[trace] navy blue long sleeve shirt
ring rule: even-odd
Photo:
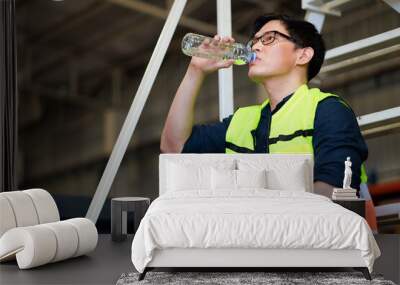
[[[360,182],[361,164],[367,159],[368,151],[366,144],[362,136],[355,116],[352,110],[346,106],[337,97],[329,97],[319,103],[317,107],[314,123],[314,131],[312,140],[314,152],[314,181],[321,181],[337,187],[342,187],[344,175],[344,162],[347,157],[351,157],[353,174],[351,186],[356,189],[359,189]],[[183,148],[182,153],[225,153],[225,139],[227,130],[233,115],[228,116],[220,122],[209,124],[198,124],[193,126],[192,131]],[[269,103],[262,110],[260,127],[257,131],[256,135],[257,147],[255,153],[268,153],[268,135],[270,126],[271,118],[288,100],[292,96],[290,95],[284,98],[271,113]]]

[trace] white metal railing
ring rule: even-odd
[[[219,86],[219,117],[220,121],[233,113],[233,73],[232,67],[227,68],[218,70]],[[232,36],[231,11],[231,0],[217,0],[217,20],[218,34],[221,36]]]
[[[185,0],[175,0],[171,8],[154,50],[134,98],[133,102],[128,113],[106,166],[88,210],[86,217],[95,223],[99,216],[101,210],[107,197],[129,143],[137,124],[139,118],[152,87],[166,53],[187,1]]]
[[[389,41],[394,40],[400,39],[400,28],[397,28],[371,37],[370,37],[357,41],[338,47],[331,49],[326,52],[325,60],[329,60],[335,58],[366,48]]]
[[[399,119],[400,121],[400,107],[395,107],[393,108],[392,108],[377,112],[361,116],[360,115],[357,119],[360,127],[367,127],[367,126],[390,120]]]

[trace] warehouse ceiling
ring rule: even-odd
[[[142,72],[152,53],[173,1],[159,0],[144,1],[128,0],[66,0],[62,1],[46,0],[16,0],[17,15],[18,69],[19,90],[22,103],[32,107],[26,97],[34,95],[51,100],[56,100],[61,102],[95,106],[97,101],[92,99],[100,96],[105,90],[109,91],[113,76],[121,74],[128,77],[133,73]],[[265,12],[279,11],[295,15],[302,12],[299,1],[284,0],[278,1],[248,0],[244,1],[232,1],[233,35],[240,40],[247,40],[250,30],[249,23],[253,22],[255,17]],[[180,41],[185,33],[190,32],[212,35],[216,33],[216,0],[188,0],[181,22],[176,31],[168,52],[175,52],[179,49]],[[21,127],[33,120],[21,118]]]
[[[113,78],[123,75],[127,77],[143,72],[154,48],[173,0],[66,0],[62,1],[48,0],[17,0],[18,73],[19,89],[22,103],[32,107],[29,100],[25,100],[27,96],[39,96],[48,100],[56,100],[61,102],[95,106],[99,101],[94,100],[111,91]],[[237,41],[246,41],[249,35],[251,24],[258,15],[270,12],[276,12],[304,18],[305,12],[301,8],[301,1],[287,0],[266,1],[262,0],[233,0],[232,11],[233,34]],[[179,52],[181,39],[185,33],[190,32],[212,35],[216,33],[216,0],[189,0],[168,52],[173,53]],[[391,10],[378,0],[355,1],[346,8],[347,13],[340,19],[340,23],[355,22],[363,18],[372,17],[377,8]],[[328,17],[324,26],[323,33],[334,29],[337,23],[333,24],[337,17]],[[326,41],[328,47],[337,44],[329,39]],[[360,2],[364,12],[352,15],[354,11],[360,10]],[[22,126],[31,119],[22,119]]]

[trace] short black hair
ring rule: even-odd
[[[313,24],[307,21],[294,19],[289,16],[281,14],[266,14],[258,17],[255,21],[253,27],[251,38],[268,22],[274,20],[279,20],[285,27],[289,33],[290,36],[295,40],[297,45],[303,48],[306,47],[310,47],[314,49],[314,54],[308,65],[307,76],[309,81],[316,76],[319,72],[324,60],[325,56],[325,45],[322,37]]]

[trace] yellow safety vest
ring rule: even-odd
[[[318,88],[309,89],[307,85],[303,83],[296,91],[288,101],[272,116],[271,120],[269,138],[269,153],[287,153],[314,154],[312,139],[314,128],[314,122],[316,110],[319,102],[329,97],[335,97],[340,99],[340,97],[334,94],[321,92]],[[256,105],[240,108],[234,113],[226,133],[226,140],[225,153],[254,153],[255,149],[255,133],[261,117],[261,111],[269,102],[268,98],[260,105]],[[361,168],[361,181],[366,183],[367,179],[364,163]]]

